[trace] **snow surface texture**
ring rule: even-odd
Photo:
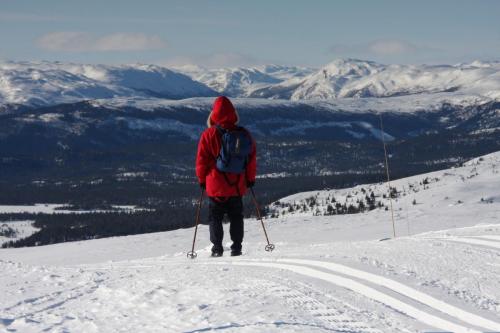
[[[395,181],[393,185],[418,184],[425,179],[431,180],[413,194],[402,195],[395,200],[397,238],[379,242],[392,234],[390,213],[382,209],[356,215],[314,216],[310,214],[292,214],[265,220],[271,240],[277,245],[273,253],[264,252],[264,238],[259,221],[247,219],[243,258],[209,258],[210,247],[207,226],[201,226],[198,235],[198,259],[188,260],[185,253],[190,249],[194,229],[59,244],[41,247],[0,250],[0,332],[208,332],[213,331],[236,332],[487,332],[500,331],[500,195],[498,183],[500,166],[500,152],[475,159],[461,167]],[[340,201],[342,194],[360,192],[358,187],[334,192],[320,192],[320,197],[335,194]],[[289,202],[309,197],[311,192],[282,199]],[[384,184],[363,186],[383,192]],[[410,204],[415,195],[417,205]]]
[[[421,65],[384,65],[369,61],[350,59],[338,59],[318,70],[306,68],[271,65],[248,68],[205,69],[191,66],[172,70],[158,66],[141,64],[116,66],[78,64],[55,62],[0,62],[0,104],[42,106],[99,99],[117,104],[117,100],[132,102],[158,106],[168,100],[198,97],[211,97],[224,93],[231,97],[252,98],[245,103],[258,103],[256,99],[277,99],[279,104],[288,101],[316,101],[318,106],[329,107],[339,104],[351,109],[397,109],[409,102],[412,108],[460,102],[475,104],[500,99],[500,62],[475,62],[464,64],[435,66]],[[333,101],[325,104],[317,101]],[[400,97],[411,97],[407,101]]]

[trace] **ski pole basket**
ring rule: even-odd
[[[263,229],[267,244],[265,247],[265,251],[270,252],[271,252],[275,249],[275,245],[271,243],[270,243],[266,229],[264,224],[263,219],[261,215],[260,210],[258,203],[256,199],[255,193],[252,187],[250,188],[252,195],[253,201],[255,205],[257,214],[258,217],[261,222],[262,227]]]
[[[270,252],[271,252],[275,249],[275,245],[273,244],[269,244],[265,246],[265,251]]]

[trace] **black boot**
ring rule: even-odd
[[[221,246],[215,246],[215,244],[212,248],[211,252],[211,256],[214,257],[221,257],[223,254],[223,247]]]
[[[241,244],[236,244],[233,243],[232,247],[231,245],[231,256],[238,256],[242,255],[242,250],[241,252],[242,247]]]
[[[231,256],[240,256],[242,255],[242,251],[240,250],[232,250],[231,252]]]

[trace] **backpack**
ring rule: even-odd
[[[248,132],[242,127],[238,127],[232,130],[226,130],[219,126],[215,126],[221,135],[221,142],[222,142],[220,151],[216,161],[216,166],[219,171],[226,173],[230,173],[241,174],[245,171],[252,148],[252,140]]]

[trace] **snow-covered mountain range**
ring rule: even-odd
[[[205,84],[219,93],[233,97],[249,97],[256,91],[263,89],[291,80],[299,80],[316,71],[311,68],[289,66],[269,65],[246,68],[239,67],[235,68],[207,69],[194,66],[181,67],[177,69],[195,80]]]
[[[218,93],[203,84],[193,80],[187,76],[162,67],[151,65],[125,65],[121,66],[89,65],[53,62],[6,62],[0,64],[0,104],[15,104],[41,106],[75,102],[99,98],[128,97],[134,96],[141,97],[155,97],[171,99],[185,98],[195,96],[214,96]]]
[[[500,62],[475,62],[468,64],[434,66],[420,65],[384,65],[369,61],[349,59],[338,59],[315,72],[299,80],[294,78],[275,85],[256,90],[249,96],[266,98],[299,100],[308,99],[324,99],[378,97],[386,97],[447,92],[451,93],[456,92],[482,95],[493,98],[500,98]]]
[[[399,189],[405,187],[407,192],[394,200],[397,238],[393,238],[390,212],[381,207],[359,214],[319,216],[309,213],[285,214],[265,220],[270,240],[277,246],[273,253],[264,252],[265,240],[259,220],[247,219],[245,226],[244,255],[240,257],[209,258],[210,246],[207,226],[200,226],[196,248],[199,257],[195,260],[186,259],[186,253],[191,247],[194,228],[166,232],[100,239],[18,249],[0,249],[0,314],[0,331],[11,332],[136,332],[203,332],[223,330],[229,332],[447,332],[479,333],[500,331],[500,239],[498,179],[500,167],[500,152],[473,159],[459,167],[399,180],[392,184]],[[290,204],[315,196],[319,202],[335,197],[339,201],[354,201],[362,189],[388,194],[387,184],[372,184],[337,191],[298,194],[279,201]]]
[[[338,59],[319,69],[288,66],[271,65],[242,68],[207,69],[196,66],[187,66],[169,69],[154,65],[123,65],[119,66],[78,64],[55,62],[0,62],[0,105],[12,104],[31,105],[52,105],[86,100],[120,98],[133,99],[149,99],[154,102],[170,99],[180,99],[192,97],[207,97],[223,94],[232,97],[299,101],[308,100],[346,100],[351,101],[367,98],[383,98],[407,96],[423,96],[441,101],[446,98],[477,98],[493,100],[500,98],[500,62],[474,62],[465,64],[433,66],[427,65],[385,65],[373,62],[353,59]]]

